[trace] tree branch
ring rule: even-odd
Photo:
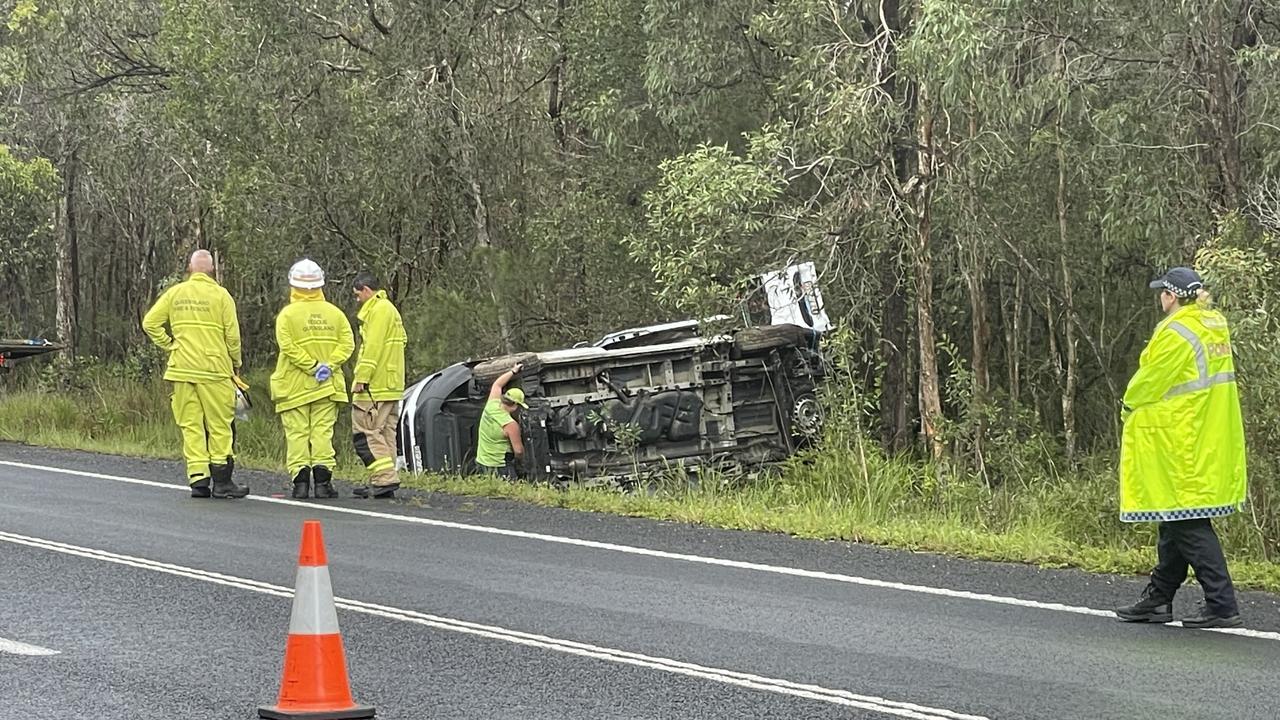
[[[364,72],[364,68],[359,66],[347,65],[339,65],[326,60],[322,60],[317,63],[327,67],[330,71],[338,73],[356,74],[360,74]]]
[[[1109,367],[1100,349],[1094,340],[1088,328],[1072,303],[1063,301],[1063,305],[1069,318],[1079,329],[1101,367],[1105,368]],[[1029,261],[1013,244],[1004,234],[1000,232],[1001,240],[1038,283],[1047,288],[1057,287],[1058,283],[1045,277],[1034,264]],[[1109,389],[1114,399],[1118,399],[1122,396],[1108,372],[1106,378]]]
[[[1033,36],[1042,39],[1049,38],[1070,43],[1089,55],[1113,62],[1154,65],[1168,65],[1172,62],[1166,58],[1152,58],[1124,57],[1096,50],[1086,45],[1073,35],[1058,33],[1044,27],[1040,22],[1036,24],[1042,26],[1038,29],[1027,28]],[[1006,26],[1006,30],[1018,31],[1024,29],[1017,26]]]
[[[374,3],[374,0],[366,0],[366,4],[369,12],[369,17],[373,25],[382,35],[387,36],[391,35],[391,31],[389,27],[382,22],[377,15]]]
[[[73,86],[63,94],[67,96],[88,92],[114,84],[126,90],[148,93],[169,90],[168,86],[163,82],[164,78],[174,77],[176,73],[151,61],[147,56],[145,48],[131,49],[131,45],[137,46],[150,39],[153,35],[135,31],[125,33],[123,42],[103,31],[100,36],[105,43],[94,48],[97,54],[106,59],[106,63],[96,63],[92,57],[85,58],[84,71],[70,70],[69,75]],[[111,72],[102,72],[95,68],[101,64],[109,65]]]
[[[372,56],[376,56],[376,53],[370,48],[351,36],[343,32],[339,31],[329,35],[318,33],[316,34],[320,39],[327,40],[341,39],[354,49]]]

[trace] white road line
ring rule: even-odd
[[[720,683],[865,710],[915,720],[990,720],[985,717],[818,686],[734,671],[535,634],[339,597],[335,597],[335,605],[343,610],[583,657],[702,679]],[[0,541],[197,580],[278,597],[292,597],[293,589],[254,580],[8,532],[0,531]]]
[[[313,511],[361,516],[414,524],[530,540],[663,559],[820,580],[957,599],[1099,617],[1114,621],[1114,613],[1106,610],[982,593],[918,585],[812,570],[658,550],[634,546],[442,520],[341,506],[251,495],[246,500],[293,506]],[[73,476],[107,480],[187,493],[187,488],[169,483],[55,467],[0,460],[0,465]],[[1239,628],[1209,629],[1213,632],[1280,642],[1280,633]]]
[[[59,654],[59,651],[3,638],[0,638],[0,653],[28,656],[50,656]]]

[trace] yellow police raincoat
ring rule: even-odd
[[[1222,516],[1241,508],[1246,498],[1246,458],[1244,433],[1227,321],[1221,313],[1192,304],[1180,307],[1160,322],[1140,358],[1140,367],[1128,385],[1124,399],[1126,411],[1120,462],[1120,504],[1122,522],[1171,521]]]

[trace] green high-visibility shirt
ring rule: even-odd
[[[235,304],[229,293],[205,273],[192,273],[188,279],[170,288],[162,294],[144,316],[141,327],[153,342],[169,354],[164,379],[169,381],[199,383],[217,382],[231,379],[234,369],[241,365],[241,340]]]
[[[504,467],[506,460],[506,455],[511,449],[511,443],[503,431],[505,426],[515,421],[511,415],[503,409],[500,399],[489,399],[485,404],[478,427],[477,464],[484,467],[493,468]]]
[[[1120,461],[1120,514],[1124,522],[1171,521],[1222,516],[1241,508],[1246,498],[1246,451],[1242,419],[1227,321],[1221,313],[1192,304],[1180,308],[1160,322],[1141,356],[1139,369],[1130,381],[1123,401],[1130,411],[1125,419]]]
[[[349,321],[341,309],[326,301],[321,290],[291,289],[291,302],[278,315],[276,321],[276,338],[279,349],[277,365],[270,382],[271,395],[278,414],[325,398],[342,404],[348,401],[345,380],[341,365],[349,359],[354,349],[354,337]],[[315,373],[320,363],[327,363],[333,373],[324,383],[316,380]]]
[[[400,314],[388,298],[385,290],[380,290],[360,307],[357,316],[359,325],[360,343],[354,374],[354,382],[367,385],[367,390],[359,394],[356,400],[393,401],[401,399],[404,389],[406,335]]]

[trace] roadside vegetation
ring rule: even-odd
[[[348,281],[364,267],[381,277],[405,319],[411,380],[458,360],[565,347],[629,326],[758,310],[744,280],[768,269],[813,259],[835,332],[825,340],[834,366],[824,441],[772,475],[752,481],[670,478],[648,493],[564,490],[462,478],[421,479],[430,488],[583,508],[1101,570],[1144,572],[1152,564],[1152,527],[1119,525],[1114,498],[1120,398],[1157,316],[1144,284],[1171,266],[1196,264],[1231,319],[1250,448],[1250,509],[1223,524],[1233,570],[1245,585],[1274,588],[1280,551],[1280,227],[1280,10],[1266,2],[879,0],[604,0],[289,2],[270,0],[63,2],[17,0],[0,7],[0,336],[49,337],[66,345],[56,364],[34,364],[0,380],[0,438],[50,445],[172,457],[178,448],[156,356],[138,326],[141,315],[198,246],[217,255],[217,277],[237,300],[246,356],[262,405],[239,432],[241,462],[278,468],[283,442],[262,386],[274,359],[273,319],[286,300],[285,271],[303,255],[327,269],[327,298],[354,315]],[[356,471],[340,425],[343,473]]]
[[[750,477],[669,475],[631,493],[605,488],[558,488],[486,477],[407,476],[405,486],[459,495],[504,498],[548,506],[701,524],[720,528],[777,532],[808,538],[855,541],[974,558],[1115,573],[1146,573],[1154,562],[1154,525],[1127,526],[1117,521],[1115,458],[1103,453],[1068,463],[1057,437],[1036,431],[1030,417],[992,415],[986,418],[991,443],[982,473],[948,458],[936,463],[886,455],[862,423],[874,413],[874,399],[846,385],[827,388],[828,421],[823,442],[781,466]],[[127,364],[103,364],[88,360],[67,364],[29,365],[8,379],[0,395],[0,440],[145,457],[179,458],[179,439],[167,406],[168,390],[149,351]],[[1276,478],[1265,461],[1252,477],[1254,497],[1264,502],[1219,524],[1233,573],[1240,586],[1280,592],[1280,565],[1274,563],[1274,508],[1267,503]],[[278,472],[280,492],[285,489],[282,431],[269,405],[256,406],[248,423],[237,423],[237,459],[243,466]],[[336,431],[340,478],[358,481],[362,471],[349,445],[345,413]],[[250,374],[254,397],[266,399],[266,373]]]

